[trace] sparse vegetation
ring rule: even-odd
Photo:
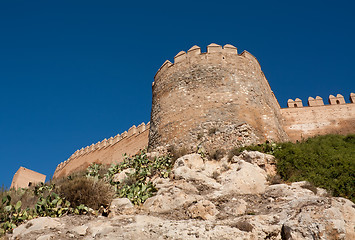
[[[122,163],[116,165],[112,165],[105,176],[108,182],[109,182],[114,186],[117,196],[121,197],[125,197],[131,200],[132,203],[138,205],[143,203],[157,191],[153,184],[151,180],[154,177],[159,177],[168,178],[174,163],[171,155],[157,157],[153,160],[149,159],[146,154],[146,149],[140,153],[130,158],[126,158]],[[135,169],[129,175],[128,173],[125,181],[119,182],[115,182],[113,176],[118,173],[119,173],[126,169]]]
[[[239,147],[235,147],[231,149],[230,149],[228,153],[228,161],[230,162],[234,156],[239,156],[242,152],[244,149]]]
[[[282,183],[282,179],[280,175],[278,174],[274,175],[268,175],[267,180],[271,185],[278,184]]]
[[[214,128],[210,128],[208,131],[209,136],[211,136],[215,134],[216,134],[216,133],[218,129],[215,127]]]
[[[327,135],[310,138],[304,141],[293,143],[289,142],[276,144],[267,142],[263,144],[245,147],[233,151],[237,153],[245,150],[258,151],[274,155],[277,160],[277,171],[283,180],[292,182],[305,180],[317,187],[325,188],[335,196],[345,197],[355,202],[355,135],[351,134],[346,136],[338,135]]]
[[[180,148],[179,149],[174,146],[170,146],[167,150],[169,153],[171,157],[173,162],[174,162],[179,158],[189,153],[189,151],[186,147]]]
[[[1,193],[2,201],[0,205],[0,236],[6,232],[11,232],[16,226],[24,221],[41,216],[59,217],[68,214],[85,214],[90,213],[97,214],[97,210],[108,207],[114,196],[125,197],[129,199],[135,204],[142,204],[147,199],[153,195],[156,190],[151,180],[154,177],[161,177],[165,178],[169,177],[173,164],[172,155],[158,157],[153,160],[148,159],[145,149],[138,154],[130,158],[126,157],[122,163],[112,165],[109,168],[95,163],[91,165],[84,171],[71,175],[66,178],[53,181],[56,184],[43,184],[26,189],[10,190],[2,189]],[[115,182],[114,175],[130,168],[135,170],[122,182]]]
[[[314,186],[314,184],[308,182],[304,185],[300,187],[307,189],[311,191],[315,194],[317,194],[317,188],[318,187]]]
[[[26,220],[29,220],[34,218],[47,216],[52,217],[59,217],[66,214],[85,214],[89,212],[95,214],[97,213],[83,204],[76,207],[72,207],[70,202],[54,192],[55,186],[53,185],[45,185],[41,184],[31,189],[27,189],[11,190],[3,196],[0,206],[0,236],[7,232],[11,232],[17,226]],[[21,200],[14,201],[10,195],[14,195],[18,198],[24,196],[23,192],[30,192],[26,194],[32,194],[38,199],[34,206],[26,207],[23,205]]]
[[[212,150],[212,151],[208,153],[209,158],[215,160],[219,160],[223,158],[225,154],[225,151],[221,149],[215,149],[217,150]]]

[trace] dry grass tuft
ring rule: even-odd
[[[215,149],[217,150],[212,150],[208,152],[208,155],[210,159],[215,160],[221,160],[225,155],[225,150],[219,149]]]
[[[171,146],[166,150],[171,154],[172,158],[173,163],[174,162],[179,158],[185,155],[189,154],[189,150],[185,147],[177,149],[175,146]]]
[[[72,207],[80,206],[78,205],[83,204],[91,208],[95,209],[99,209],[101,206],[106,207],[110,204],[112,200],[114,195],[114,191],[111,186],[102,180],[96,180],[92,178],[80,177],[62,183],[58,188],[59,195],[63,197],[67,200],[71,202]]]

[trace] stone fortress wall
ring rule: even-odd
[[[66,176],[74,172],[86,169],[89,165],[93,163],[104,164],[108,165],[109,164],[122,161],[124,154],[131,155],[136,154],[139,150],[143,149],[148,146],[149,123],[145,124],[143,123],[138,126],[132,126],[129,130],[110,138],[83,148],[74,152],[69,159],[59,164],[56,169],[54,173],[53,178],[58,178]]]
[[[324,105],[323,99],[318,96],[314,99],[313,97],[308,97],[308,106],[304,107],[301,100],[297,98],[296,100],[288,99],[288,108],[281,109],[281,113],[283,117],[283,126],[291,141],[300,140],[317,135],[332,134],[346,134],[355,133],[355,94],[351,92],[350,99],[349,97],[350,103],[346,103],[344,97],[339,94],[336,97],[330,94],[328,101],[330,105]]]
[[[153,93],[151,119],[150,123],[134,126],[124,133],[78,150],[66,161],[58,165],[53,177],[55,178],[67,176],[71,173],[84,169],[92,163],[109,164],[122,161],[124,153],[131,155],[148,146],[150,151],[162,146],[186,147],[193,150],[201,146],[211,149],[228,149],[234,146],[241,146],[253,143],[261,143],[266,140],[277,141],[294,141],[317,135],[332,133],[343,134],[355,133],[355,93],[350,94],[350,103],[346,103],[343,96],[339,94],[335,97],[330,94],[329,105],[324,105],[323,99],[319,97],[308,99],[308,106],[304,107],[300,99],[288,100],[288,107],[281,109],[266,79],[256,58],[246,51],[240,54],[234,46],[228,44],[222,47],[216,44],[209,44],[206,53],[202,53],[200,47],[194,46],[186,52],[179,52],[174,59],[174,64],[167,60],[156,73],[152,87]]]

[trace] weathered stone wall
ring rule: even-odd
[[[287,136],[282,128],[281,121],[280,107],[255,57],[246,51],[238,56],[236,47],[229,45],[221,46],[216,44],[210,44],[207,48],[207,53],[201,53],[200,47],[195,46],[186,52],[182,51],[174,57],[174,64],[168,61],[164,63],[157,73],[152,87],[153,93],[151,119],[151,128],[149,138],[149,149],[155,149],[160,146],[172,145],[178,148],[185,147],[195,150],[198,145],[215,147],[225,149],[252,143],[263,142],[267,139],[277,141],[287,140]]]
[[[10,188],[16,188],[14,189],[22,188],[26,188],[32,185],[34,185],[41,182],[45,183],[46,176],[42,174],[23,167],[20,167],[16,173],[14,175]]]
[[[352,93],[350,97],[350,103],[346,103],[343,96],[339,94],[335,97],[332,95],[329,96],[329,101],[330,105],[324,105],[323,99],[317,96],[314,100],[311,96],[308,100],[308,107],[303,107],[302,101],[300,99],[294,100],[288,100],[288,108],[281,109],[281,111],[284,121],[283,125],[286,132],[292,141],[300,140],[317,135],[332,134],[346,134],[355,133],[355,94]]]
[[[76,151],[67,161],[60,163],[57,167],[53,176],[53,178],[57,178],[67,176],[71,173],[86,169],[90,164],[94,163],[105,164],[118,163],[124,160],[123,156],[125,153],[130,156],[136,154],[140,150],[146,148],[148,144],[149,127],[149,123],[147,124],[142,123],[138,127],[134,126],[120,135],[119,134],[114,137],[109,138]]]

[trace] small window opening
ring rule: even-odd
[[[32,186],[32,182],[29,182],[28,185],[28,187]]]
[[[298,107],[297,104],[294,104],[294,107],[297,108]]]
[[[338,100],[336,100],[336,104],[340,104],[340,101]]]

